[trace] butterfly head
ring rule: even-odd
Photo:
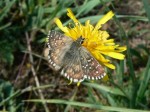
[[[79,37],[75,42],[79,45],[81,46],[84,42],[85,38],[81,37]]]

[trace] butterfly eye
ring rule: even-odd
[[[83,44],[83,43],[85,39],[85,38],[80,37],[83,38],[81,40],[81,44]]]

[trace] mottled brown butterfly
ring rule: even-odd
[[[84,46],[82,46],[83,43],[85,38],[84,37],[80,37],[76,40],[75,41],[71,38],[64,35],[56,31],[52,31],[54,30],[50,31],[49,31],[47,44],[49,49],[49,53],[48,57],[49,63],[52,69],[57,70],[55,71],[61,70],[61,75],[65,76],[68,79],[74,82],[81,82],[85,79],[88,79],[95,80],[103,78],[106,73],[105,73],[104,69],[99,63],[90,53]]]

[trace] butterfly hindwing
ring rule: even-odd
[[[85,72],[84,78],[89,79],[95,80],[96,78],[96,80],[99,79],[103,78],[103,77],[105,74],[104,68],[100,65],[98,61],[85,49],[87,48],[82,47],[82,53],[81,58],[82,56],[81,60],[82,68]]]
[[[78,47],[73,44],[75,43],[73,43],[70,48],[69,51],[67,51],[64,57],[63,62],[63,68],[61,74],[68,78],[70,80],[74,82],[80,82],[84,80],[84,71],[82,69],[80,58],[80,47],[78,50]]]
[[[62,70],[61,74],[65,76],[66,77],[68,77],[66,78],[74,82],[80,82],[84,80],[84,73],[82,69],[81,68],[81,63],[80,65],[77,61],[76,63],[73,63],[70,65],[65,66]]]

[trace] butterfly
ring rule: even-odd
[[[85,79],[95,80],[100,79],[104,77],[106,73],[105,73],[104,69],[99,63],[84,46],[82,46],[83,43],[85,39],[84,37],[80,37],[76,40],[73,40],[73,39],[62,34],[56,31],[52,30],[53,31],[49,31],[48,36],[48,41],[47,43],[49,50],[48,60],[51,68],[56,71],[61,71],[61,75],[62,75],[71,81],[76,82],[81,82]]]

